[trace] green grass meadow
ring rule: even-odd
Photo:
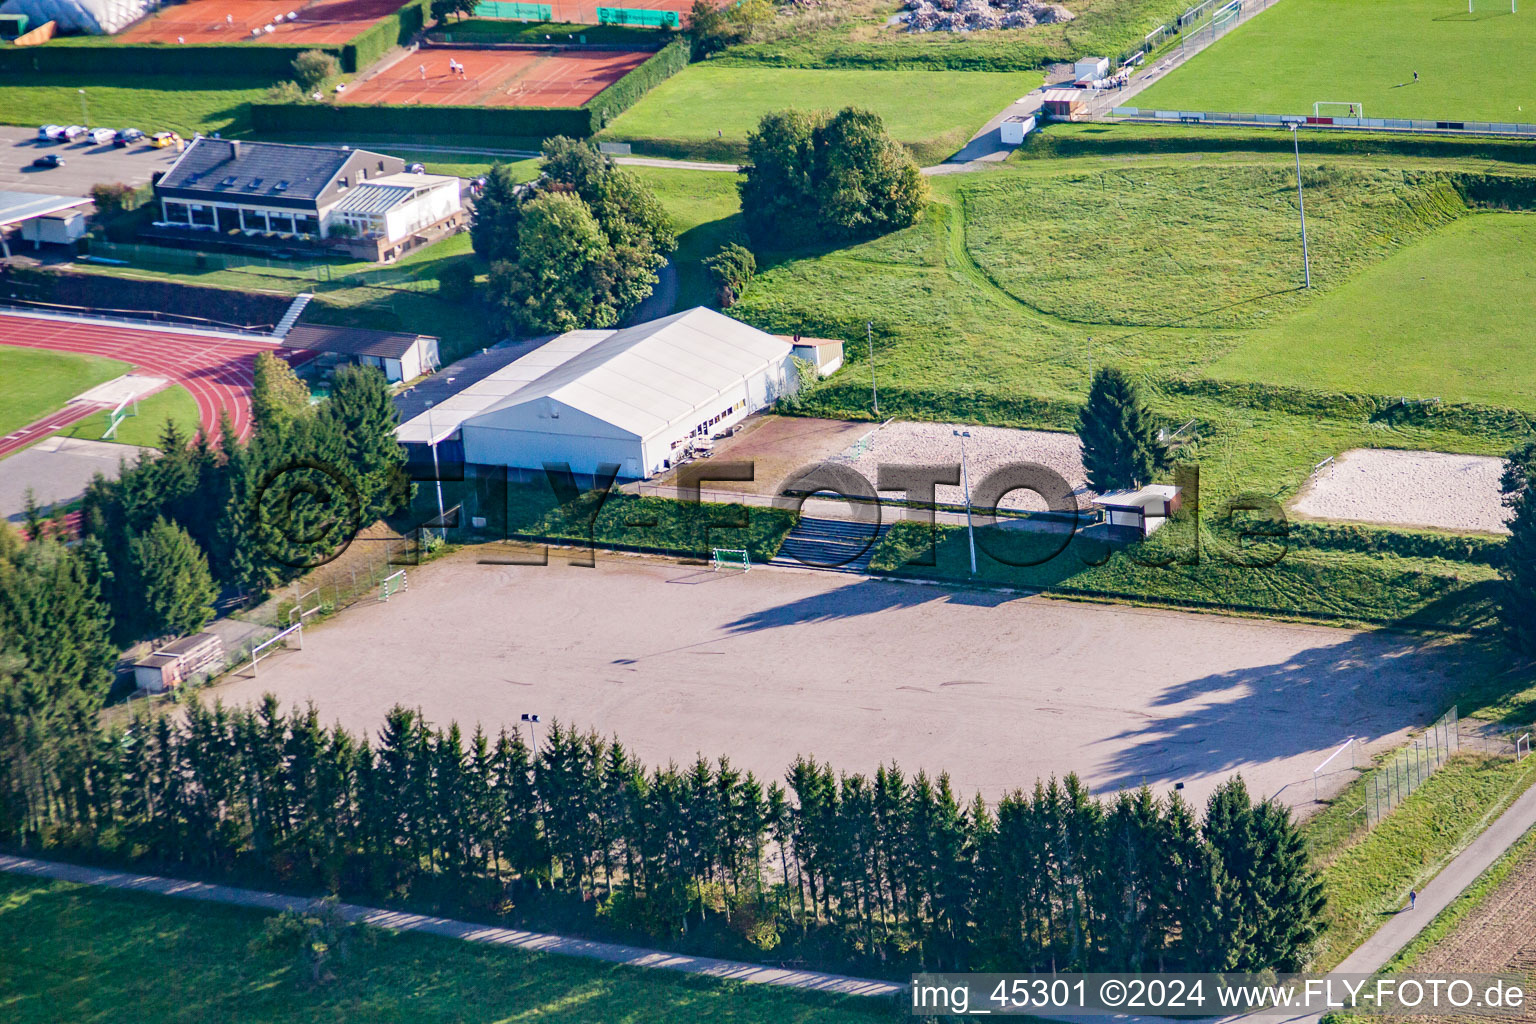
[[[131,368],[129,364],[107,358],[37,349],[0,346],[0,437],[55,412],[70,399],[99,384],[128,372]]]
[[[148,133],[170,129],[189,139],[195,132],[233,134],[250,130],[248,104],[265,97],[271,82],[191,72],[184,75],[31,75],[0,82],[0,122],[25,125],[82,123],[80,88],[85,89],[89,124],[119,128],[136,127]]]
[[[1286,0],[1238,28],[1133,100],[1136,107],[1283,114],[1311,114],[1316,101],[1360,103],[1369,117],[1516,122],[1536,122],[1536,77],[1528,72],[1531,53],[1536,52],[1536,20],[1529,11],[1511,14],[1509,0],[1476,0],[1476,10],[1469,14],[1465,0]]]
[[[1536,321],[1536,266],[1529,257],[1536,251],[1536,214],[1487,212],[1467,216],[1430,234],[1372,266],[1290,318],[1264,331],[1211,366],[1212,374],[1248,380],[1281,380],[1302,386],[1536,409],[1536,343],[1530,328]]]
[[[907,146],[921,163],[937,163],[959,149],[992,116],[1039,85],[1042,77],[1032,72],[987,72],[840,70],[730,66],[695,64],[664,82],[613,121],[601,137],[635,144],[638,150],[665,155],[732,159],[744,155],[747,136],[764,114],[781,109],[838,109],[851,105],[869,109],[882,116],[893,138]]]
[[[872,1024],[906,1019],[887,1002],[873,999],[836,998],[464,943],[432,937],[377,932],[375,941],[358,943],[332,983],[314,989],[299,985],[290,963],[248,950],[267,915],[260,911],[0,874],[0,1010],[8,1024],[116,1024],[126,1020],[172,1024],[315,1024],[350,1021],[600,1024],[669,1024],[689,1020],[717,1024]]]

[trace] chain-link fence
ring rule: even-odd
[[[1422,785],[1440,766],[1462,748],[1458,712],[1454,706],[1408,745],[1395,751],[1375,769],[1367,779],[1363,812],[1369,827],[1375,827],[1404,799]]]
[[[286,259],[239,252],[208,252],[164,246],[91,240],[89,253],[93,258],[117,261],[129,266],[172,273],[200,273],[223,272],[244,274],[293,283],[294,291],[313,290],[317,285],[332,288],[376,288],[393,291],[428,292],[437,290],[437,280],[425,275],[422,267],[361,265],[355,262],[295,257]]]

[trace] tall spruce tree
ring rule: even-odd
[[[134,538],[131,543],[134,585],[141,602],[137,619],[139,635],[149,637],[176,636],[197,632],[212,619],[217,592],[205,556],[185,530],[160,516],[143,534]]]
[[[405,452],[393,434],[400,418],[391,400],[385,376],[374,367],[346,366],[338,369],[333,377],[330,396],[323,406],[323,415],[333,422],[340,436],[348,465],[359,492],[362,522],[366,524],[399,510],[409,501],[411,484],[404,470]]]
[[[1157,429],[1136,385],[1119,368],[1107,367],[1095,372],[1087,402],[1080,411],[1077,431],[1083,447],[1083,460],[1090,486],[1100,493],[1137,487],[1150,482],[1155,472],[1171,464],[1167,446],[1159,440]]]
[[[1499,603],[1502,621],[1511,646],[1526,656],[1536,656],[1536,439],[1516,447],[1509,453],[1502,479],[1503,503],[1512,513],[1509,523],[1510,534],[1500,565],[1500,574],[1504,580]]]

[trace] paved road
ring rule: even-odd
[[[351,904],[339,904],[340,912],[349,920],[396,931],[418,932],[471,942],[512,947],[528,951],[584,957],[627,966],[661,969],[722,979],[844,995],[892,996],[906,987],[892,982],[686,955],[626,945],[578,939]],[[0,871],[153,894],[250,907],[270,911],[303,910],[315,905],[316,900],[261,891],[146,875],[116,872],[12,856],[0,856]]]
[[[1536,787],[1529,789],[1419,892],[1415,909],[1402,911],[1392,916],[1368,939],[1335,969],[1344,973],[1372,973],[1380,969],[1531,828],[1536,826]]]
[[[167,169],[177,156],[173,149],[159,150],[143,145],[121,149],[89,143],[57,144],[36,142],[36,127],[0,126],[0,189],[48,194],[88,196],[93,185],[104,183],[146,184],[154,172]],[[34,170],[29,165],[37,156],[54,153],[65,161],[65,167],[47,170]]]

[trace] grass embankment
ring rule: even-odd
[[[1305,387],[1424,397],[1524,408],[1536,407],[1536,376],[1529,372],[1533,364],[1529,325],[1536,321],[1536,270],[1527,257],[1536,247],[1536,216],[1524,213],[1482,213],[1449,225],[1372,266],[1318,301],[1211,365],[1212,375],[1252,380],[1285,380]]]
[[[1361,819],[1357,811],[1370,780],[1369,771],[1331,802],[1332,806],[1305,825],[1311,856],[1322,872],[1327,901],[1327,927],[1312,970],[1331,970],[1392,915],[1405,909],[1409,890],[1421,888],[1536,780],[1536,763],[1465,752],[1449,761],[1372,830],[1353,824]]]
[[[1470,65],[1513,69],[1524,65],[1536,44],[1536,24],[1522,14],[1511,13],[1509,3],[1472,12],[1441,0],[1364,0],[1344,5],[1326,0],[1285,0],[1229,34],[1134,100],[1136,106],[1150,108],[1310,115],[1317,101],[1361,104],[1368,117],[1519,122],[1536,122],[1536,76],[1500,75],[1497,89],[1465,71]],[[1333,107],[1324,114],[1347,115],[1345,108]]]
[[[485,517],[486,526],[449,539],[472,541],[513,540],[583,547],[589,543],[601,548],[665,554],[686,558],[709,560],[712,548],[747,548],[754,563],[772,559],[796,520],[795,514],[781,509],[707,503],[692,503],[612,492],[593,514],[596,497],[591,491],[562,506],[548,482],[502,484],[486,477],[443,481],[444,507],[463,506],[465,516]],[[402,531],[436,517],[436,487],[419,483],[409,515],[411,522],[399,524]]]
[[[199,413],[195,399],[184,387],[172,385],[138,402],[137,415],[129,416],[121,422],[111,441],[121,444],[145,447],[158,447],[167,421],[174,420],[183,436],[190,438],[195,436],[200,426]],[[61,431],[64,436],[100,441],[109,421],[110,410],[103,410]]]
[[[880,114],[893,138],[905,145],[921,164],[937,163],[955,152],[993,115],[1040,84],[1041,77],[1034,73],[866,70],[817,70],[719,65],[714,63],[693,65],[664,82],[614,120],[600,137],[632,143],[637,151],[665,156],[736,160],[745,157],[747,137],[767,112],[785,109],[838,109],[852,105]]]
[[[72,398],[99,384],[129,372],[132,368],[129,364],[108,358],[35,349],[0,346],[0,437],[57,411]]]
[[[1157,417],[1171,427],[1197,421],[1178,459],[1200,465],[1203,522],[1218,526],[1232,497],[1247,492],[1285,504],[1324,457],[1359,446],[1501,454],[1527,431],[1536,405],[1536,378],[1503,347],[1465,344],[1465,337],[1511,337],[1506,311],[1533,301],[1536,282],[1504,269],[1509,254],[1489,250],[1486,275],[1507,285],[1497,298],[1480,288],[1455,297],[1453,334],[1437,322],[1407,318],[1388,344],[1375,344],[1375,322],[1347,307],[1347,287],[1374,280],[1377,309],[1419,308],[1422,282],[1396,265],[1418,260],[1417,249],[1457,250],[1460,233],[1503,218],[1524,226],[1526,214],[1473,214],[1447,176],[1423,173],[1423,163],[1359,158],[1305,169],[1314,289],[1302,291],[1293,176],[1284,157],[1252,153],[1233,157],[1027,162],[993,173],[932,179],[935,200],[918,226],[842,249],[771,254],[733,315],[779,332],[862,339],[866,321],[874,324],[882,416],[1072,430],[1092,366],[1119,365],[1141,380]],[[1323,544],[1309,534],[1294,536],[1287,557],[1273,569],[1248,569],[1211,546],[1198,568],[1147,569],[1120,557],[1101,567],[1060,559],[1005,574],[1014,585],[1071,587],[1156,601],[1183,600],[1333,617],[1461,628],[1487,620],[1493,570],[1446,548]],[[849,347],[847,368],[815,389],[799,407],[808,414],[869,419],[870,370],[862,345]],[[1235,383],[1212,366],[1259,346],[1305,314],[1314,337],[1311,350],[1271,354],[1252,382]],[[1461,366],[1460,377],[1433,379],[1444,406],[1410,415],[1385,412],[1388,400],[1346,390],[1402,395],[1428,388],[1434,364]],[[1410,357],[1373,371],[1327,373],[1326,347],[1387,355],[1400,346]],[[899,533],[877,554],[876,567],[897,565]],[[952,562],[940,561],[940,575],[969,575],[951,540]],[[1479,249],[1464,245],[1461,276],[1475,274]]]
[[[459,43],[533,43],[607,45],[627,45],[639,48],[654,48],[662,45],[672,36],[657,29],[635,26],[601,25],[555,22],[522,22],[483,18],[443,21],[431,31],[432,37]]]
[[[71,270],[153,280],[181,281],[198,285],[293,295],[309,291],[317,296],[305,311],[306,321],[385,330],[415,330],[439,337],[444,363],[495,341],[499,334],[479,303],[443,291],[443,280],[456,264],[475,264],[468,233],[460,233],[409,254],[390,265],[344,260],[267,260],[234,254],[223,254],[213,267],[198,269],[179,259],[173,267],[152,258],[126,266],[105,266],[82,263],[71,264]]]
[[[36,74],[12,79],[0,86],[0,122],[25,125],[82,123],[81,89],[85,90],[89,123],[117,128],[136,127],[148,133],[170,129],[189,139],[194,133],[234,135],[249,131],[248,103],[264,98],[271,81],[198,73],[194,70],[184,75],[78,75]]]
[[[702,261],[716,253],[727,241],[745,242],[735,175],[690,170],[637,166],[628,168],[652,189],[668,212],[677,235],[678,246],[671,259],[679,274],[679,291],[675,309],[680,310],[714,303],[713,289]]]
[[[899,1016],[886,1001],[843,999],[616,966],[578,959],[483,947],[434,937],[377,932],[376,941],[356,944],[349,962],[336,966],[337,980],[318,989],[302,988],[290,963],[249,952],[267,916],[266,912],[0,874],[0,931],[8,937],[0,957],[0,1003],[10,1024],[116,1022],[131,1019],[188,1024],[237,1020],[254,1024],[356,1020],[434,1021],[495,1020],[662,1024],[686,1019],[736,1024],[769,1020],[815,1024],[893,1021]]]
[[[1077,17],[1069,22],[1025,28],[957,33],[944,32],[912,33],[902,24],[886,24],[903,7],[892,0],[833,0],[779,17],[759,32],[758,41],[732,47],[715,60],[808,68],[919,68],[963,70],[1034,70],[1051,63],[1093,55],[1114,57],[1137,50],[1147,32],[1169,23],[1190,5],[1180,0],[1068,0],[1064,5]]]

